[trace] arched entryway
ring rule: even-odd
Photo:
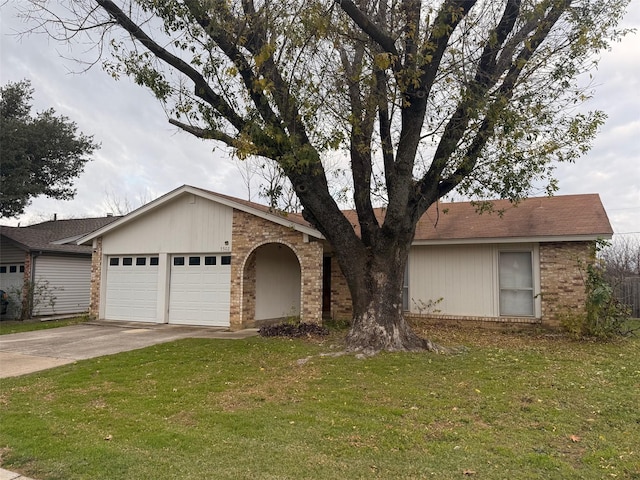
[[[245,265],[245,269],[254,269],[253,273],[245,270],[245,278],[255,278],[255,310],[254,317],[257,322],[261,321],[297,317],[301,315],[301,269],[300,262],[296,254],[288,245],[281,243],[267,243],[256,248],[252,254],[252,260]]]

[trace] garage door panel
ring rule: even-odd
[[[111,258],[122,260],[121,257],[111,257],[107,263],[107,282],[105,315],[106,319],[157,323],[158,281],[158,265],[151,265],[148,260],[145,265],[138,265],[134,263],[130,265],[123,265],[120,260],[117,265],[111,265]]]
[[[8,318],[13,318],[19,316],[19,309],[15,308],[20,305],[21,292],[24,281],[24,264],[20,263],[16,263],[12,264],[4,264],[0,265],[0,289],[5,291],[12,299],[9,306],[6,316]]]
[[[207,265],[202,260],[199,265],[177,265],[172,260],[170,290],[169,323],[180,324],[215,326],[229,326],[230,286],[230,277],[231,273],[229,265],[220,265],[220,260],[214,265]],[[208,258],[213,254],[207,254]]]

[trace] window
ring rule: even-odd
[[[198,256],[192,256],[190,257],[189,258],[189,265],[191,266],[195,266],[200,265],[201,261],[201,258]]]
[[[216,265],[216,257],[214,256],[205,256],[205,265]]]
[[[532,258],[532,252],[508,252],[504,251],[499,253],[499,256],[500,316],[534,316],[534,298]]]
[[[110,258],[109,263],[110,266],[118,266],[119,264],[119,258],[117,257],[112,257],[114,258]]]
[[[13,265],[15,266],[10,266],[9,269],[10,273],[16,273],[17,271],[17,266]]]
[[[133,258],[131,257],[124,257],[123,260],[122,265],[125,266],[129,266],[133,265]]]
[[[7,273],[7,269],[6,266],[2,266],[1,268],[0,266],[0,273]]]
[[[158,266],[159,264],[159,257],[151,257],[150,260],[150,265],[153,266]]]
[[[230,265],[231,263],[231,256],[222,256],[221,259],[221,265]]]
[[[183,257],[174,257],[173,260],[173,265],[176,266],[181,266],[185,265],[185,258]]]
[[[24,273],[24,265],[20,265],[19,269],[20,273]]]
[[[137,257],[136,260],[136,266],[142,266],[146,265],[146,257]]]

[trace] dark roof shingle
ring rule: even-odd
[[[0,226],[0,234],[18,244],[24,249],[32,251],[64,252],[73,253],[91,253],[91,247],[76,245],[75,239],[83,235],[88,234],[116,220],[121,217],[110,216],[103,217],[49,221],[24,227]],[[55,243],[68,238],[69,243]]]

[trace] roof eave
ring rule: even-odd
[[[515,237],[468,238],[452,239],[430,239],[414,240],[411,246],[436,245],[454,245],[477,244],[502,244],[525,243],[573,242],[594,241],[601,239],[612,239],[612,233],[601,233],[597,234],[593,234],[575,235],[557,235],[537,236]]]
[[[31,251],[31,247],[28,245],[18,241],[4,234],[0,235],[5,238],[8,242],[12,244],[16,247],[23,251],[27,252]]]

